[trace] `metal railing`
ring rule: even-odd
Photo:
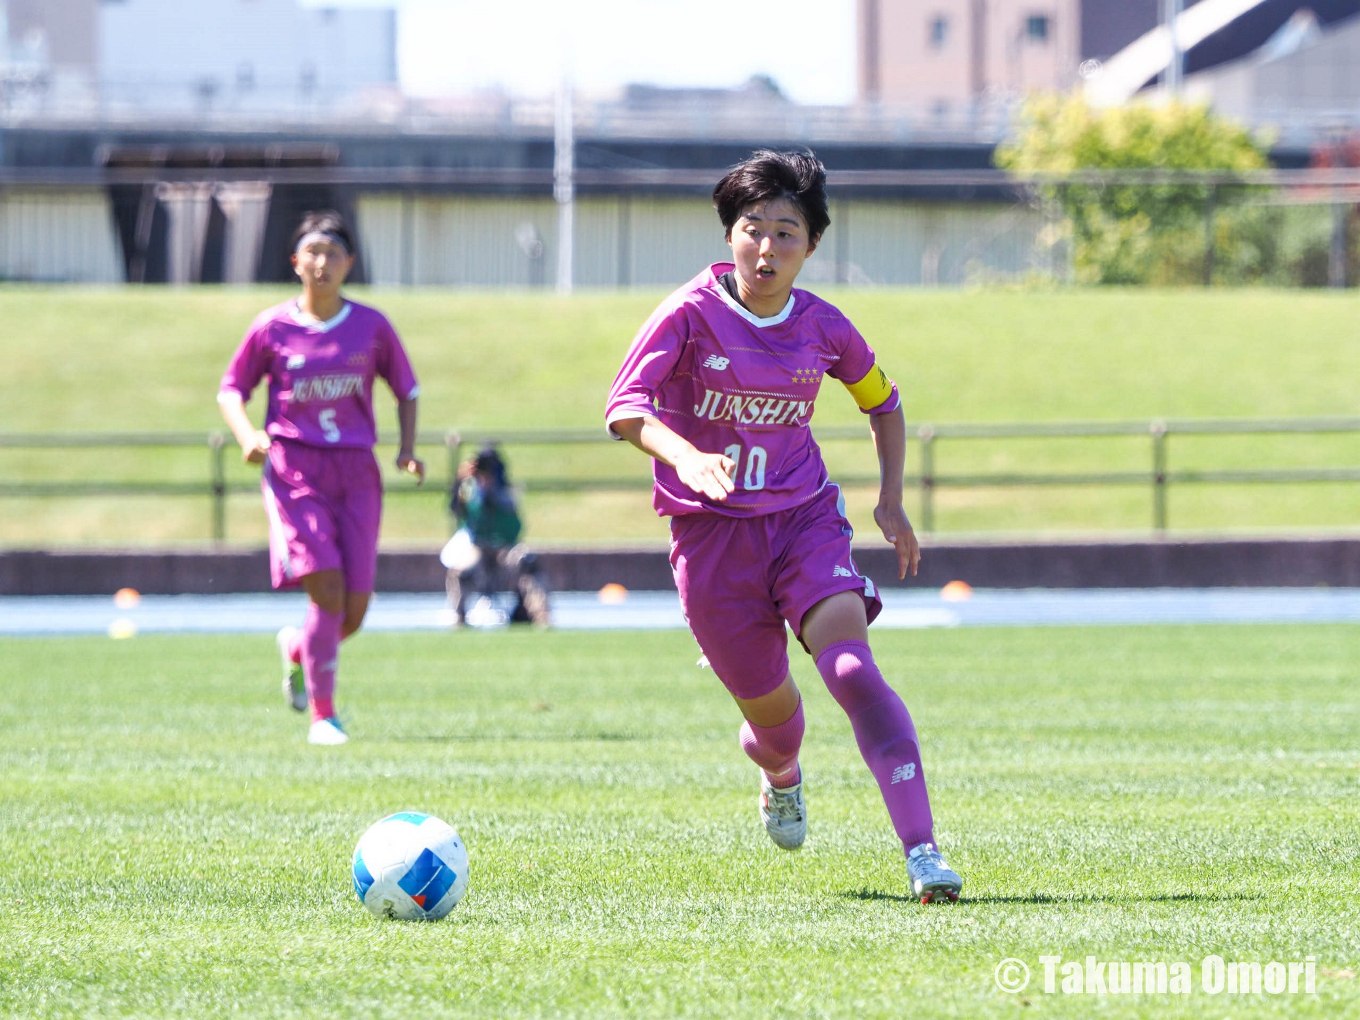
[[[1038,423],[920,423],[908,427],[916,448],[915,471],[908,468],[905,485],[919,492],[921,509],[916,523],[924,534],[935,530],[935,501],[941,490],[960,488],[1031,488],[1097,486],[1146,486],[1150,489],[1152,528],[1159,533],[1169,529],[1168,492],[1171,486],[1214,484],[1277,484],[1360,482],[1360,466],[1197,469],[1174,470],[1170,465],[1171,436],[1208,436],[1360,434],[1360,417],[1273,419],[1172,419]],[[175,481],[123,477],[49,481],[0,478],[0,498],[143,496],[207,496],[211,504],[211,538],[225,541],[228,496],[257,491],[257,483],[230,480],[227,457],[236,455],[228,434],[216,430],[208,433],[0,433],[0,451],[201,448],[206,454],[203,480]],[[1141,436],[1149,440],[1145,470],[940,472],[940,441],[1083,439]],[[423,447],[441,446],[445,449],[447,481],[452,484],[466,451],[494,439],[512,460],[532,447],[599,446],[610,442],[601,429],[559,429],[555,430],[503,430],[465,434],[455,430],[422,433],[418,440]],[[625,474],[589,472],[522,475],[516,482],[527,493],[564,493],[643,490],[651,484],[645,473]],[[864,428],[851,426],[830,426],[814,430],[819,443],[865,438]],[[877,485],[877,475],[837,471],[837,481],[846,485]],[[438,486],[392,488],[392,495],[445,495]]]

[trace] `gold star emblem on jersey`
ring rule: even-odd
[[[820,371],[814,368],[801,368],[796,370],[795,376],[790,380],[795,383],[815,383],[819,381],[821,375]]]

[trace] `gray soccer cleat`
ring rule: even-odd
[[[297,632],[297,627],[287,626],[278,631],[276,639],[283,667],[282,689],[285,701],[294,711],[303,712],[308,709],[308,697],[306,692],[302,664],[292,662],[289,652],[289,648]]]
[[[928,842],[919,844],[907,853],[907,865],[913,893],[923,904],[942,901],[954,902],[959,899],[962,883],[960,876],[950,868],[933,844]]]
[[[807,835],[807,815],[801,782],[788,788],[773,788],[762,771],[762,786],[759,802],[761,818],[765,828],[773,842],[782,849],[795,850],[801,847]]]

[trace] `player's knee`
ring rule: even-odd
[[[345,612],[345,588],[343,579],[337,572],[333,575],[315,575],[306,584],[306,589],[310,598],[322,611],[332,614],[340,614]]]
[[[345,599],[345,615],[342,627],[342,637],[348,637],[359,630],[365,618],[369,604],[367,593],[351,593]]]
[[[805,724],[801,703],[789,721],[772,727],[757,726],[748,720],[744,720],[739,730],[739,741],[746,754],[763,767],[770,768],[798,755],[805,732]]]
[[[346,611],[344,620],[342,626],[342,637],[349,637],[361,628],[366,612],[366,608],[357,611],[350,609]]]
[[[892,692],[875,663],[868,645],[858,641],[841,641],[828,646],[816,657],[816,665],[826,684],[828,691],[841,707],[852,714],[885,699]]]

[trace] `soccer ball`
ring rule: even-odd
[[[353,856],[352,875],[356,893],[367,909],[378,917],[407,920],[437,920],[447,915],[463,896],[468,882],[468,855],[465,847],[455,830],[441,819],[417,812],[400,812],[382,819],[370,827],[360,839]]]

